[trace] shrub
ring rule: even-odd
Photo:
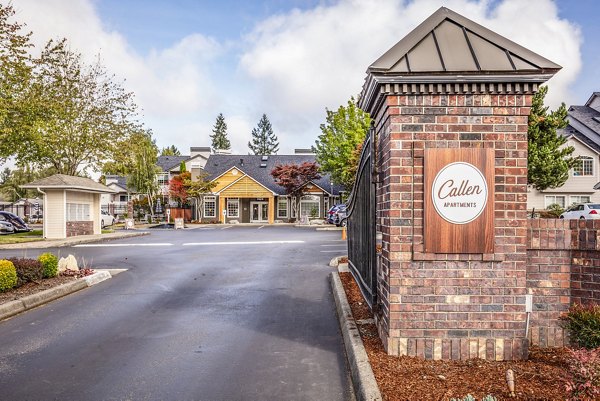
[[[14,265],[11,261],[7,260],[0,260],[0,292],[3,292],[16,286],[17,282],[17,276],[16,269]]]
[[[46,278],[56,277],[58,274],[58,258],[51,253],[44,253],[39,256],[38,259],[42,265],[43,271],[43,277]]]
[[[549,205],[546,209],[547,213],[554,217],[559,217],[565,210],[563,207],[556,203]]]
[[[569,350],[570,356],[567,361],[568,367],[568,375],[566,387],[567,393],[567,400],[572,401],[592,401],[600,399],[600,348],[592,350],[585,349],[573,350]]]
[[[16,269],[17,279],[17,287],[29,282],[40,280],[43,278],[43,273],[44,273],[42,265],[38,260],[26,258],[12,258],[8,260],[10,260],[14,265]]]
[[[585,305],[573,304],[567,313],[560,317],[563,326],[567,331],[573,344],[579,347],[590,349],[594,349],[600,347],[600,305],[592,304]]]

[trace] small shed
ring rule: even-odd
[[[52,176],[32,182],[20,187],[28,189],[35,189],[44,195],[43,204],[44,215],[43,234],[44,238],[53,239],[63,239],[71,236],[101,234],[100,213],[101,215],[100,200],[101,194],[115,191],[102,184],[96,182],[89,178],[57,174]]]

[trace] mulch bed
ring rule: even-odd
[[[20,287],[9,290],[5,292],[0,292],[0,304],[19,299],[32,294],[58,286],[77,279],[77,276],[61,276],[63,275],[53,278],[43,279],[37,282],[30,282],[26,283]]]
[[[380,340],[374,324],[360,324],[359,330],[378,384],[384,400],[437,401],[448,401],[454,398],[459,399],[469,394],[480,400],[488,394],[495,396],[498,400],[565,400],[566,352],[565,348],[530,348],[529,361],[516,361],[498,362],[475,359],[464,361],[437,361],[405,356],[400,357],[387,355]],[[355,320],[373,318],[371,313],[350,273],[339,273]],[[515,375],[516,397],[510,398],[505,379],[507,369],[512,369]]]

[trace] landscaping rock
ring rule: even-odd
[[[61,258],[59,261],[58,265],[58,269],[59,273],[61,273],[68,269],[68,270],[72,270],[75,271],[79,270],[78,265],[76,258],[72,255],[69,255],[65,258]]]

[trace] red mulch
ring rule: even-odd
[[[453,398],[461,398],[469,394],[480,400],[488,394],[495,396],[498,400],[555,400],[565,400],[566,352],[565,348],[530,348],[529,361],[515,361],[499,362],[476,359],[464,361],[436,361],[404,356],[400,357],[386,355],[374,324],[364,324],[358,326],[378,384],[384,400],[437,401],[448,401]],[[350,273],[340,273],[347,297],[356,320],[371,318],[371,313]],[[510,398],[505,379],[506,369],[512,369],[515,375],[516,397]]]

